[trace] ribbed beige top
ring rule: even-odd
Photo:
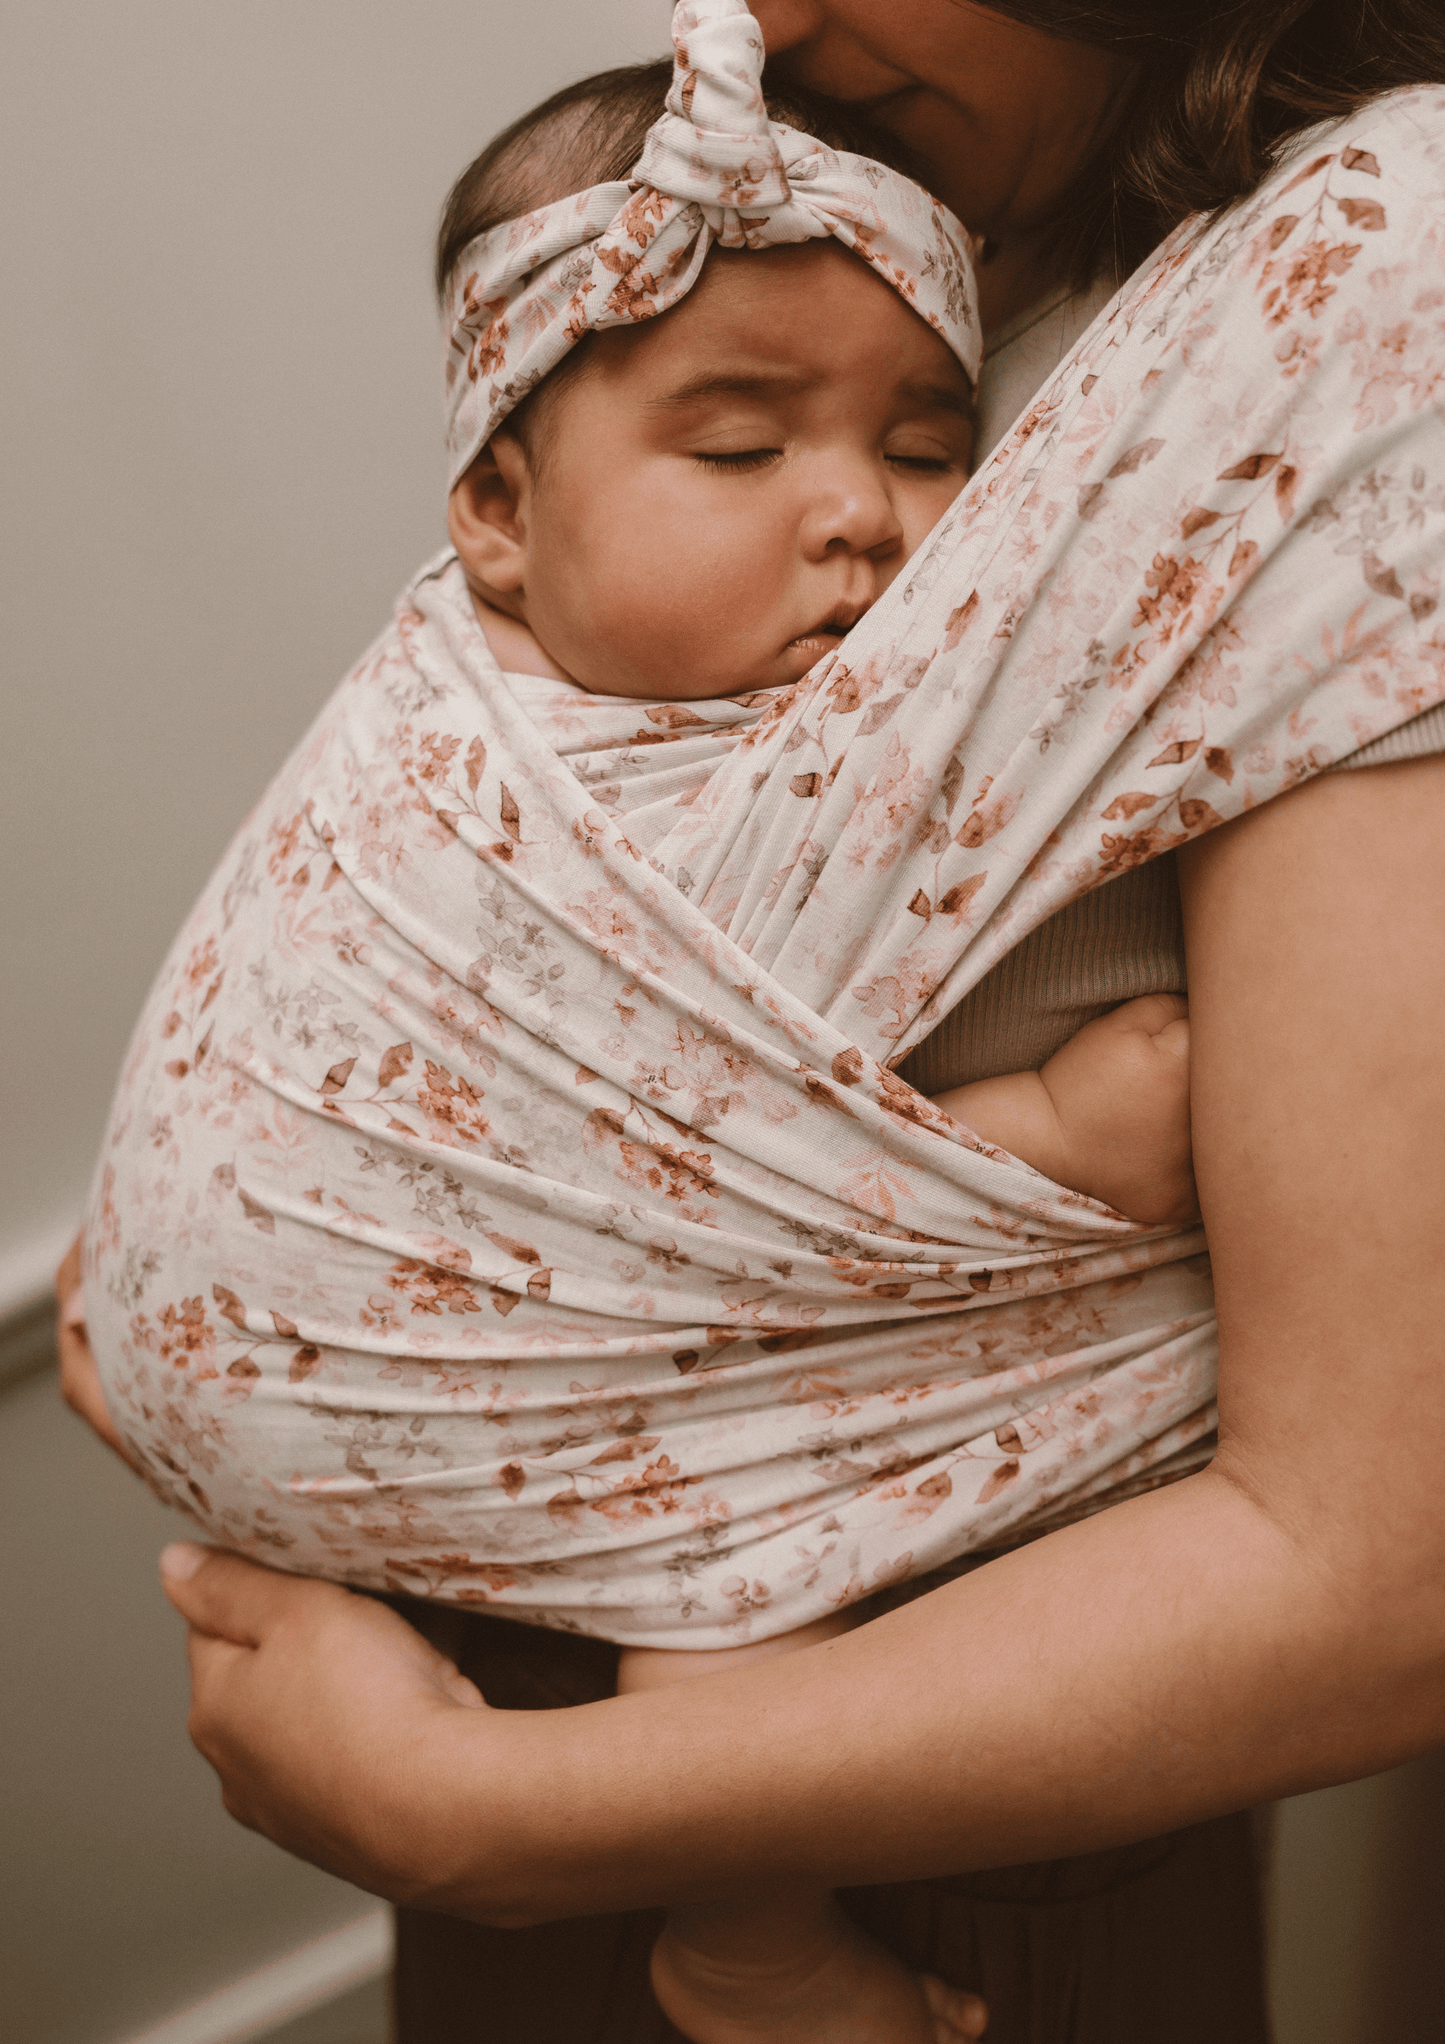
[[[1083,1025],[1117,1004],[1145,993],[1185,991],[1183,935],[1175,863],[1170,854],[1104,884],[1048,919],[1020,942],[899,1065],[900,1075],[926,1095],[998,1074],[1037,1068]]]

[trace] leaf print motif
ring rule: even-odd
[[[1165,444],[1162,438],[1149,438],[1128,449],[1109,470],[1107,479],[1112,480],[1127,474],[1133,474],[1144,464],[1153,461]]]
[[[412,1043],[408,1041],[390,1046],[383,1054],[378,1069],[378,1090],[385,1090],[406,1075],[413,1060],[414,1050]]]
[[[708,728],[706,719],[686,705],[662,704],[650,706],[644,713],[650,722],[662,726],[668,731],[687,730],[702,730]]]
[[[966,600],[949,614],[945,626],[944,649],[949,652],[958,646],[979,608],[979,593],[974,589]]]
[[[1103,819],[1112,821],[1126,820],[1145,809],[1157,806],[1161,799],[1161,795],[1138,791],[1128,791],[1114,798],[1101,812]]]
[[[537,1249],[532,1245],[489,1230],[486,1237],[511,1260],[525,1264],[538,1265],[542,1262]]]
[[[520,814],[517,803],[503,782],[500,789],[500,816],[501,826],[506,835],[515,842],[520,842]]]
[[[1382,595],[1404,601],[1405,594],[1394,568],[1383,562],[1373,553],[1367,552],[1362,555],[1361,564],[1365,579],[1370,588]]]
[[[1341,197],[1336,202],[1350,226],[1373,232],[1383,231],[1387,224],[1385,210],[1377,200]]]
[[[1333,151],[1316,157],[1283,187],[1280,196],[1284,196],[1317,178],[1318,174],[1333,161]]]
[[[1218,479],[1222,481],[1250,481],[1259,479],[1270,472],[1281,459],[1280,451],[1254,453],[1221,472]]]
[[[238,1198],[247,1220],[253,1223],[266,1233],[271,1234],[275,1233],[275,1219],[270,1211],[243,1188],[237,1187]]]
[[[988,875],[986,870],[950,887],[941,895],[937,904],[937,912],[943,916],[957,917],[965,914],[977,893],[987,883]]]
[[[1377,178],[1381,176],[1380,166],[1373,153],[1348,145],[1341,153],[1340,161],[1343,168],[1356,170]]]
[[[245,1307],[235,1293],[227,1288],[218,1284],[212,1286],[213,1296],[222,1316],[242,1331],[248,1331]]]
[[[354,1056],[338,1062],[329,1068],[323,1079],[319,1090],[322,1095],[336,1095],[344,1090],[357,1060]]]

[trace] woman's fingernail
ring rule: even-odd
[[[67,1296],[61,1307],[61,1323],[67,1330],[84,1326],[86,1318],[83,1286],[77,1285]]]
[[[192,1542],[176,1542],[167,1545],[161,1552],[159,1560],[160,1571],[163,1576],[172,1580],[183,1581],[190,1579],[208,1558],[209,1550],[203,1546]]]

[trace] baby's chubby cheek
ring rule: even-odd
[[[555,544],[536,549],[527,590],[528,622],[547,651],[586,688],[605,693],[662,699],[706,698],[766,684],[772,660],[787,634],[780,595],[777,552],[746,531],[722,533],[714,522],[680,514],[679,507],[635,497],[628,505],[599,506],[591,518],[569,517]]]

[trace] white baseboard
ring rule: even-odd
[[[310,1942],[183,2009],[156,2025],[117,2044],[245,2044],[385,1973],[392,1963],[392,1928],[390,1911],[380,1904],[352,1922]]]

